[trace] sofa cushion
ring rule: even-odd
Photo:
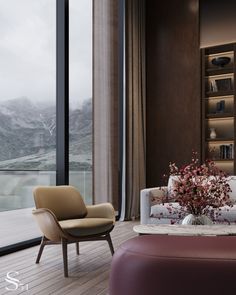
[[[176,197],[174,193],[175,185],[176,183],[180,181],[179,176],[175,175],[170,175],[169,180],[168,178],[167,193],[168,202],[174,202],[176,201]]]
[[[159,204],[152,206],[151,205],[151,210],[150,217],[155,218],[161,219],[162,218],[175,219],[179,219],[180,220],[189,213],[185,213],[177,202],[174,203],[171,203]],[[232,207],[226,206],[222,207],[218,210],[215,210],[213,217],[213,221],[218,222],[226,222],[232,224],[232,223],[236,223],[236,204]]]
[[[232,176],[228,177],[229,181],[228,182],[232,191],[232,192],[229,193],[229,195],[231,199],[231,201],[232,199],[235,204],[236,202],[236,176]]]
[[[152,206],[154,205],[163,203],[165,199],[166,196],[167,198],[167,192],[166,187],[159,187],[157,188],[151,189],[149,193],[150,199],[150,205]]]
[[[220,208],[219,210],[215,210],[214,215],[214,220],[217,222],[227,222],[233,224],[231,223],[236,223],[236,205],[232,206],[234,207],[225,206]]]
[[[163,218],[178,219],[182,219],[186,214],[182,209],[179,203],[175,202],[173,203],[169,203],[159,204],[152,206],[151,205],[151,210],[150,217],[159,218]]]
[[[167,190],[168,192],[168,196],[171,197],[171,195],[173,192],[173,190],[175,182],[178,182],[178,176],[173,176],[171,174],[168,180]]]

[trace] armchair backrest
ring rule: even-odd
[[[50,210],[54,213],[58,220],[72,219],[79,218],[84,218],[87,214],[87,210],[83,200],[78,190],[77,190],[72,186],[38,186],[33,191],[35,203],[37,209],[42,208],[46,208]]]

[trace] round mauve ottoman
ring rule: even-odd
[[[122,244],[115,253],[112,260],[109,284],[109,295],[149,295],[153,294],[158,295],[186,295],[223,295],[236,294],[236,237],[230,236],[215,236],[211,237],[203,236],[187,236],[147,235],[133,238]]]

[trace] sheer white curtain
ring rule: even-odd
[[[93,100],[94,117],[93,119],[94,125],[94,152],[93,156],[94,178],[94,199],[95,203],[105,202],[109,201],[113,204],[116,210],[118,209],[118,194],[119,190],[118,185],[119,148],[119,119],[118,80],[118,4],[119,0],[93,0],[93,14],[94,18],[93,25]]]

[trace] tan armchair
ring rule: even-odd
[[[98,240],[106,240],[109,245],[112,256],[114,252],[110,233],[114,226],[115,222],[115,215],[113,207],[110,203],[105,203],[97,205],[85,206],[84,202],[79,192],[73,186],[43,186],[34,188],[34,197],[36,208],[32,212],[38,223],[43,235],[36,263],[39,263],[45,245],[62,243],[62,247],[64,266],[64,273],[65,277],[68,277],[68,269],[67,246],[68,243],[76,243],[77,254],[79,254],[79,242],[83,241]]]

